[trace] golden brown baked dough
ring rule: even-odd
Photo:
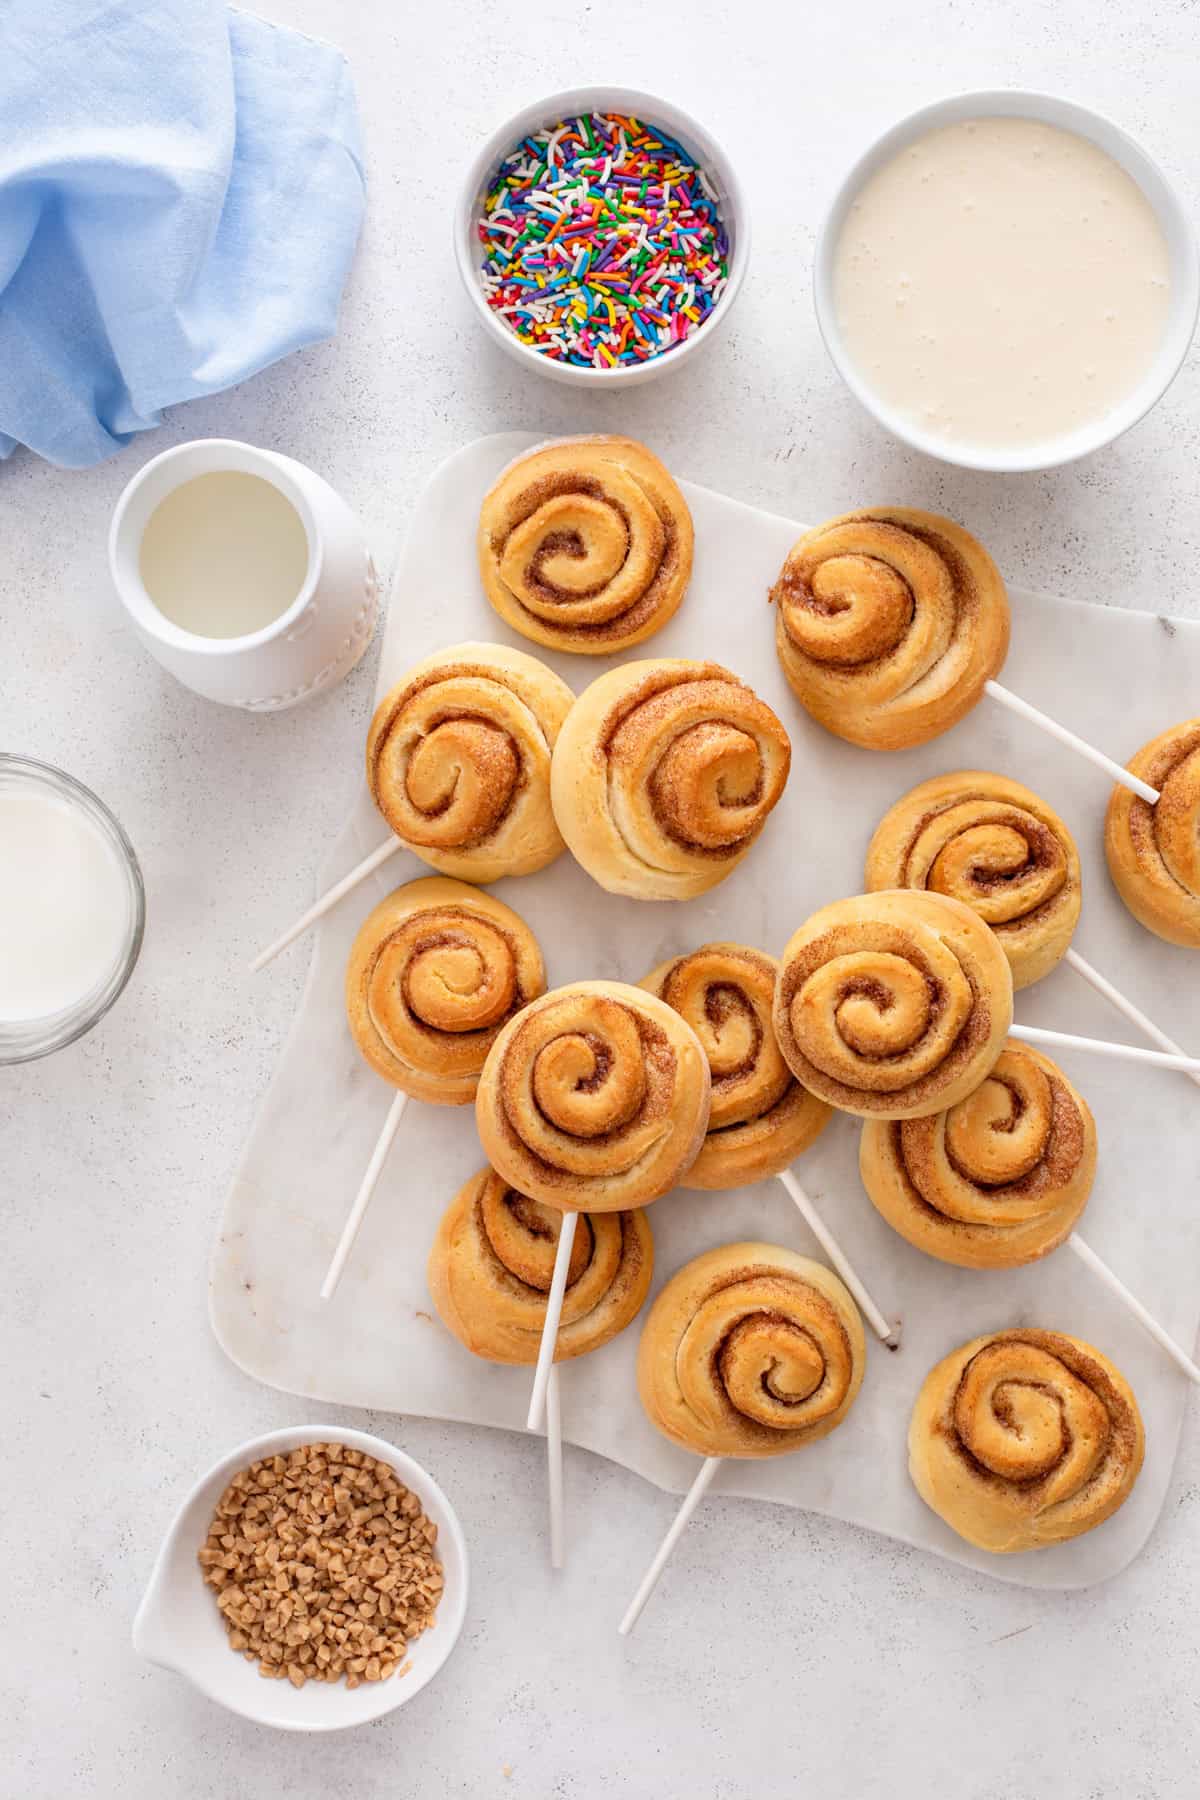
[[[640,985],[672,1005],[695,1031],[708,1060],[712,1086],[708,1133],[700,1152],[681,1184],[689,1189],[724,1190],[759,1181],[780,1172],[814,1141],[831,1117],[831,1109],[794,1079],[777,1045],[771,1016],[778,964],[760,951],[736,944],[712,943],[658,965]]]
[[[946,730],[968,712],[1003,665],[1009,642],[1009,610],[1005,586],[991,557],[969,533],[945,517],[909,508],[881,507],[846,513],[803,535],[788,556],[774,589],[777,651],[787,679],[806,710],[833,734],[872,749],[896,749],[922,743]]]
[[[608,981],[584,981],[554,990],[535,1002],[501,1031],[488,1057],[475,1103],[478,1128],[487,1159],[513,1188],[563,1210],[607,1212],[649,1203],[676,1185],[694,1162],[704,1138],[709,1112],[709,1075],[704,1053],[694,1033],[667,1004],[635,987]]]
[[[1029,1045],[1010,1039],[988,1077],[968,1096],[936,1115],[902,1121],[866,1120],[860,1144],[860,1170],[868,1195],[886,1221],[915,1247],[944,1262],[972,1268],[1008,1268],[1048,1255],[1068,1237],[1085,1206],[1094,1181],[1097,1151],[1095,1123],[1087,1105],[1057,1065]]]
[[[399,887],[372,911],[354,939],[346,976],[347,1014],[354,1041],[369,1064],[386,1080],[417,1099],[456,1106],[471,1103],[488,1051],[501,1028],[545,987],[543,960],[532,931],[512,909],[478,889],[441,877],[427,877]]]
[[[482,582],[491,605],[510,626],[534,641],[553,649],[599,655],[626,649],[648,638],[675,613],[686,589],[692,568],[693,529],[690,511],[675,481],[648,448],[626,437],[597,435],[557,440],[535,448],[505,469],[483,501],[478,540]]]
[[[560,733],[552,763],[551,795],[557,825],[576,859],[608,891],[646,900],[696,897],[721,881],[749,850],[783,791],[791,762],[788,735],[772,711],[738,678],[717,664],[678,659],[633,661],[598,678],[579,696]]]
[[[997,1061],[1012,1020],[1012,983],[1008,964],[993,934],[969,907],[947,897],[908,890],[892,890],[839,901],[818,911],[793,935],[782,957],[773,1015],[781,1051],[798,1080],[831,1104],[849,1112],[887,1119],[915,1118],[944,1110],[976,1088]]]
[[[481,883],[536,871],[552,861],[565,848],[552,814],[549,790],[551,752],[575,696],[558,676],[527,653],[495,644],[465,643],[438,652],[415,665],[377,706],[368,735],[366,761],[369,790],[392,831],[422,859],[449,876]]]
[[[1200,948],[1200,721],[1200,716],[1175,725],[1142,747],[1126,766],[1160,792],[1160,800],[1152,806],[1120,785],[1114,787],[1106,815],[1105,850],[1111,877],[1125,905],[1138,921],[1157,936],[1182,947]]]
[[[1141,1468],[1144,1451],[1143,1425],[1133,1393],[1119,1371],[1096,1348],[1065,1334],[1031,1328],[1003,1331],[976,1338],[942,1360],[925,1379],[914,1408],[909,1431],[909,1471],[920,1496],[962,1539],[997,1554],[1032,1549],[1070,1539],[1100,1524],[1125,1502]]]
[[[442,1321],[469,1351],[495,1362],[533,1365],[537,1360],[563,1213],[518,1193],[489,1167],[471,1177],[442,1216],[426,1270],[430,1291]],[[560,1361],[586,1354],[611,1340],[636,1316],[648,1292],[653,1270],[653,1242],[647,1215],[641,1210],[580,1216],[573,1244],[554,1360]]]
[[[1062,819],[1030,789],[1004,776],[973,770],[941,775],[918,785],[896,802],[877,827],[867,853],[866,889],[912,888],[945,894],[966,903],[992,928],[1010,963],[1014,989],[1024,988],[1050,972],[1066,952],[1080,914],[1081,874],[1076,844]]]
[[[690,1261],[661,1290],[648,1315],[639,1344],[637,1370],[639,1395],[650,1421],[673,1442],[702,1456],[765,1458],[796,1450],[832,1431],[846,1416],[860,1388],[867,1357],[862,1324],[850,1293],[830,1270],[790,1250],[761,1242],[741,1242],[711,1250]]]

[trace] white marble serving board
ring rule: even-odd
[[[857,1177],[857,1123],[839,1115],[797,1167],[882,1307],[904,1324],[897,1354],[870,1339],[868,1376],[848,1422],[810,1450],[769,1462],[725,1464],[718,1489],[843,1518],[1028,1586],[1074,1588],[1114,1575],[1140,1551],[1164,1503],[1187,1395],[1187,1381],[1068,1250],[1018,1272],[971,1273],[934,1263],[895,1236],[870,1207]],[[354,1051],[342,1010],[343,969],[357,925],[386,890],[427,871],[403,851],[320,924],[301,1006],[225,1207],[211,1278],[212,1325],[227,1354],[260,1381],[316,1400],[521,1430],[530,1374],[473,1359],[438,1322],[425,1286],[425,1260],[440,1213],[482,1160],[471,1111],[411,1104],[336,1298],[322,1304],[317,1289],[392,1095]],[[1102,773],[987,700],[943,738],[911,752],[877,755],[835,740],[810,721],[788,690],[776,661],[767,591],[801,526],[685,483],[697,530],[694,579],[678,616],[639,654],[703,656],[729,665],[781,714],[795,752],[788,789],[754,851],[716,891],[686,904],[648,904],[607,896],[565,855],[541,874],[495,887],[538,933],[552,985],[589,975],[637,980],[662,958],[710,939],[739,939],[778,954],[794,927],[818,906],[861,889],[864,851],[878,817],[917,780],[958,767],[997,769],[1029,783],[1060,810],[1080,842],[1086,897],[1076,947],[1174,1036],[1197,1048],[1197,959],[1142,932],[1115,897],[1104,869],[1100,829],[1109,786]],[[906,1428],[912,1401],[928,1368],[952,1347],[982,1332],[1025,1323],[1060,1329],[1092,1341],[1114,1358],[1135,1387],[1148,1430],[1145,1468],[1128,1504],[1096,1532],[1052,1550],[994,1559],[965,1545],[919,1501],[906,1476]],[[1200,1092],[1185,1077],[1073,1052],[1060,1058],[1098,1116],[1101,1164],[1082,1233],[1181,1342],[1192,1346],[1200,1317],[1200,1235],[1196,1142]],[[1122,759],[1165,725],[1200,711],[1200,624],[1089,607],[1016,590],[1007,684]],[[490,637],[530,649],[486,605],[475,566],[475,524],[482,495],[500,468],[535,439],[507,433],[472,443],[440,468],[421,500],[394,575],[378,683],[382,692],[416,659],[459,640]],[[565,1437],[681,1493],[697,1465],[647,1424],[633,1387],[637,1323],[602,1351],[561,1368]],[[773,1181],[725,1195],[672,1193],[653,1206],[657,1286],[691,1256],[718,1243],[754,1236],[820,1254],[780,1183]],[[1067,968],[1016,998],[1020,1022],[1128,1039],[1132,1029]],[[321,892],[385,836],[366,792],[316,875]],[[577,692],[611,661],[545,654]],[[848,487],[846,506],[887,499]]]

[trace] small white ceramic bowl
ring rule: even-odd
[[[966,93],[928,105],[897,122],[858,159],[840,185],[818,241],[814,271],[814,295],[818,325],[832,361],[853,395],[889,432],[912,447],[949,464],[994,472],[1032,471],[1060,466],[1100,449],[1137,423],[1164,394],[1184,360],[1195,328],[1200,295],[1196,241],[1185,205],[1158,165],[1112,121],[1073,102],[1040,93],[1003,90]],[[1137,183],[1153,208],[1164,233],[1170,257],[1171,300],[1166,328],[1157,354],[1131,395],[1101,418],[1060,437],[1026,447],[981,447],[947,443],[896,411],[875,393],[844,344],[835,309],[833,278],[836,248],[849,208],[865,181],[906,146],[933,129],[966,120],[996,116],[1030,118],[1089,139],[1116,161]]]
[[[133,1649],[148,1660],[184,1675],[205,1695],[253,1722],[287,1730],[314,1732],[338,1730],[372,1721],[407,1703],[434,1677],[453,1651],[464,1622],[468,1591],[468,1560],[461,1525],[445,1495],[424,1469],[389,1443],[368,1434],[330,1425],[315,1424],[276,1431],[239,1445],[203,1476],[181,1506],[164,1540],[133,1626]],[[342,1443],[389,1464],[438,1528],[437,1545],[446,1584],[434,1626],[413,1641],[407,1655],[410,1673],[348,1690],[344,1683],[311,1682],[296,1690],[288,1681],[262,1678],[256,1665],[230,1649],[213,1593],[204,1583],[196,1555],[205,1540],[215,1506],[233,1474],[260,1459],[320,1441]]]
[[[567,90],[526,106],[490,135],[470,165],[455,211],[454,238],[457,263],[470,301],[491,338],[526,368],[563,383],[603,390],[638,385],[682,366],[723,328],[742,284],[749,256],[750,228],[742,187],[726,153],[699,122],[674,104],[639,91],[621,87],[592,86]],[[729,243],[729,275],[724,291],[705,323],[680,345],[645,362],[598,369],[560,363],[522,342],[487,304],[479,275],[483,251],[475,228],[494,175],[508,153],[529,133],[585,112],[629,114],[669,132],[704,170],[716,192]]]

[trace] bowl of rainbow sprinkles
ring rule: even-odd
[[[743,281],[749,253],[749,226],[740,184],[725,152],[696,120],[666,101],[627,88],[573,89],[528,106],[493,133],[475,157],[460,195],[455,224],[457,262],[470,300],[491,337],[519,361],[551,378],[579,385],[634,385],[680,365],[712,337],[727,318]]]

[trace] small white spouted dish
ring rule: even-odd
[[[237,1446],[201,1477],[180,1507],[165,1537],[133,1626],[133,1648],[149,1661],[182,1674],[205,1695],[245,1718],[280,1729],[311,1732],[339,1730],[375,1720],[411,1700],[437,1673],[455,1648],[465,1617],[468,1589],[468,1558],[461,1525],[446,1496],[423,1468],[392,1445],[369,1434],[330,1425],[314,1424],[275,1431]],[[444,1588],[434,1624],[411,1642],[405,1658],[408,1672],[348,1689],[345,1682],[309,1681],[298,1689],[286,1680],[264,1679],[256,1664],[231,1648],[213,1591],[205,1583],[197,1557],[218,1502],[235,1473],[265,1458],[285,1454],[308,1444],[339,1443],[388,1464],[437,1528],[437,1548],[444,1576]]]

